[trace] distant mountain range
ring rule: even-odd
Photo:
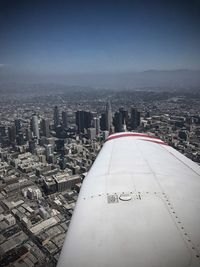
[[[195,87],[200,86],[200,71],[182,70],[169,71],[165,71],[149,70],[150,71],[136,72],[117,73],[109,74],[96,74],[70,75],[65,77],[65,82],[71,85],[73,84],[80,85],[98,87],[109,88],[113,88],[124,89],[122,88],[130,89],[134,89],[148,87],[180,87],[178,88]]]
[[[92,87],[96,88],[127,89],[154,88],[177,88],[200,87],[200,70],[192,70],[182,69],[180,70],[150,70],[139,72],[125,72],[117,73],[83,74],[76,74],[66,75],[62,74],[58,75],[28,75],[14,74],[10,75],[0,72],[0,81],[5,84],[5,82],[36,83],[57,83],[64,84],[70,86],[74,85],[77,86]]]

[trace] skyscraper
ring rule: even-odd
[[[4,137],[6,137],[6,127],[4,126],[0,126],[0,139]]]
[[[42,134],[46,137],[50,137],[50,131],[49,126],[50,128],[50,123],[48,119],[42,119],[41,124],[41,128]]]
[[[33,115],[31,120],[31,124],[34,137],[36,137],[38,140],[40,137],[39,132],[38,117],[35,115]]]
[[[19,132],[19,133],[16,138],[17,145],[19,145],[20,146],[25,144],[25,141],[24,136],[22,132]]]
[[[106,123],[106,113],[102,113],[104,114],[101,114],[100,123],[100,129],[103,131],[107,130]]]
[[[16,129],[14,125],[10,127],[8,127],[8,132],[9,142],[11,143],[15,143],[16,139]]]
[[[99,117],[95,117],[94,120],[94,127],[96,130],[96,134],[99,135],[100,131],[100,118]]]
[[[47,161],[51,155],[52,156],[54,151],[53,146],[54,145],[49,144],[47,145],[46,146],[46,153]]]
[[[84,133],[84,129],[87,129],[91,127],[92,117],[92,113],[88,111],[80,111],[80,110],[76,112],[76,123],[78,130],[79,135],[80,133]]]
[[[62,114],[62,124],[64,129],[67,129],[68,127],[68,116],[67,111],[63,111]]]
[[[36,152],[37,140],[30,140],[29,143],[29,151],[33,154]]]
[[[21,123],[20,119],[16,119],[14,122],[15,124],[16,134],[18,135],[20,133],[21,129]]]
[[[55,106],[54,109],[54,127],[56,128],[60,123],[59,111],[58,106]]]
[[[140,126],[140,112],[137,111],[137,109],[132,107],[131,110],[131,129],[134,130],[139,126]]]
[[[119,111],[122,115],[122,124],[123,124],[127,125],[128,123],[128,111],[123,108],[125,107],[121,107],[120,106]]]
[[[111,104],[109,100],[106,106],[106,128],[109,132],[110,131],[112,124],[112,113]]]
[[[25,135],[26,141],[30,141],[32,137],[32,134],[30,128],[28,128],[30,127],[26,128]]]
[[[122,132],[123,130],[122,114],[121,112],[117,111],[116,113],[115,111],[114,117],[114,121],[113,121],[115,132]]]

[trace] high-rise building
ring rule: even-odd
[[[36,151],[37,143],[36,145],[37,141],[38,140],[30,140],[29,143],[29,150],[33,155]]]
[[[48,119],[42,119],[41,123],[41,127],[42,135],[48,138],[49,136],[50,138],[50,123]]]
[[[67,111],[63,111],[62,114],[62,124],[64,129],[67,129],[68,127],[68,116]]]
[[[122,115],[122,113],[118,111],[116,113],[115,111],[113,123],[114,125],[115,132],[122,132],[123,130]]]
[[[63,170],[66,168],[67,164],[67,159],[63,156],[62,156],[59,161],[59,165],[62,171]]]
[[[78,130],[79,135],[80,133],[84,133],[84,129],[87,129],[91,127],[92,117],[93,117],[91,112],[87,111],[77,111],[76,114],[76,123]]]
[[[85,111],[84,114],[84,128],[86,129],[90,128],[92,123],[93,115],[90,111]]]
[[[20,119],[17,119],[13,122],[15,123],[16,135],[18,135],[20,133],[21,129],[21,123]]]
[[[15,143],[16,139],[16,129],[14,125],[10,126],[12,127],[8,127],[8,132],[9,142],[11,143]]]
[[[32,137],[31,131],[29,127],[27,129],[26,127],[25,136],[26,141],[30,141]]]
[[[55,129],[59,124],[60,126],[60,122],[59,111],[58,106],[55,106],[54,109],[54,125]]]
[[[5,137],[6,135],[6,127],[4,126],[0,126],[0,135],[1,137]]]
[[[100,118],[99,117],[95,117],[94,120],[94,127],[96,130],[96,135],[99,135],[100,131]]]
[[[133,130],[137,129],[138,126],[140,126],[140,112],[137,111],[137,109],[132,107],[131,110],[131,129]]]
[[[64,139],[59,138],[59,140],[58,138],[55,142],[55,148],[58,153],[58,151],[64,153],[64,145],[65,143]]]
[[[106,130],[110,131],[112,126],[112,112],[111,105],[110,101],[109,101],[106,106]]]
[[[39,132],[38,117],[35,115],[33,115],[31,120],[31,124],[33,133],[33,136],[37,138],[38,140],[40,137]]]
[[[6,127],[4,126],[0,126],[0,143],[4,144],[2,143],[7,142],[7,140]]]
[[[104,114],[101,114],[100,123],[100,128],[103,132],[104,131],[107,129],[106,124],[106,113],[102,113]]]
[[[120,106],[119,111],[122,115],[122,124],[127,125],[128,123],[128,111],[123,108],[125,107],[121,107]]]
[[[47,159],[48,161],[49,157],[53,155],[54,150],[53,145],[49,144],[47,145],[46,146],[46,154]]]
[[[18,145],[20,146],[25,144],[25,141],[24,136],[22,132],[19,132],[19,133],[16,138],[17,144]]]

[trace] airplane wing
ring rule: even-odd
[[[134,133],[120,133],[109,136],[83,183],[57,267],[158,267],[171,267],[200,266],[200,167],[189,159],[159,139],[144,134]]]

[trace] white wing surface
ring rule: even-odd
[[[142,134],[132,133],[120,133],[109,136],[83,183],[58,264],[59,267],[171,267],[200,266],[200,167],[196,164],[159,139]]]

